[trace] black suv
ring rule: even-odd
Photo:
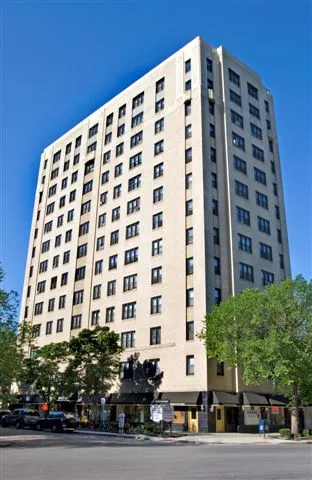
[[[10,413],[3,416],[1,420],[2,427],[12,426],[16,425],[16,428],[32,427],[35,428],[39,418],[39,412],[26,409],[19,408],[14,410]]]
[[[75,418],[72,414],[68,414],[60,411],[51,411],[43,417],[37,420],[36,427],[37,430],[45,429],[49,429],[53,432],[73,432],[77,424]]]

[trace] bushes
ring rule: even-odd
[[[302,437],[310,438],[309,437],[310,433],[309,429],[303,429],[302,433]]]
[[[290,428],[283,428],[279,430],[279,433],[281,437],[289,439],[291,436],[291,432]]]

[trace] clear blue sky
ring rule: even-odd
[[[21,294],[40,155],[44,147],[49,144],[106,101],[199,34],[214,46],[223,45],[260,74],[265,84],[274,94],[279,136],[293,274],[301,273],[311,278],[311,252],[312,248],[311,231],[312,202],[311,191],[312,174],[311,137],[311,2],[272,2],[174,1],[44,1],[3,1],[2,26],[3,32],[1,154],[2,174],[1,197],[1,247],[0,258],[6,271],[5,288],[15,289]]]

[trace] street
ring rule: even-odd
[[[49,432],[36,432],[29,430],[1,429],[1,480],[128,480],[150,479],[191,480],[203,479],[208,480],[288,480],[292,479],[311,480],[312,474],[312,452],[311,445],[225,445],[207,444],[192,445],[157,441],[157,442],[90,435],[68,434],[53,434]]]

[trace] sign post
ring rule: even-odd
[[[161,429],[161,434],[163,431],[163,422],[170,423],[171,425],[174,417],[174,409],[170,402],[171,401],[155,401],[151,404],[150,411],[150,417],[152,421],[156,423],[160,423]]]

